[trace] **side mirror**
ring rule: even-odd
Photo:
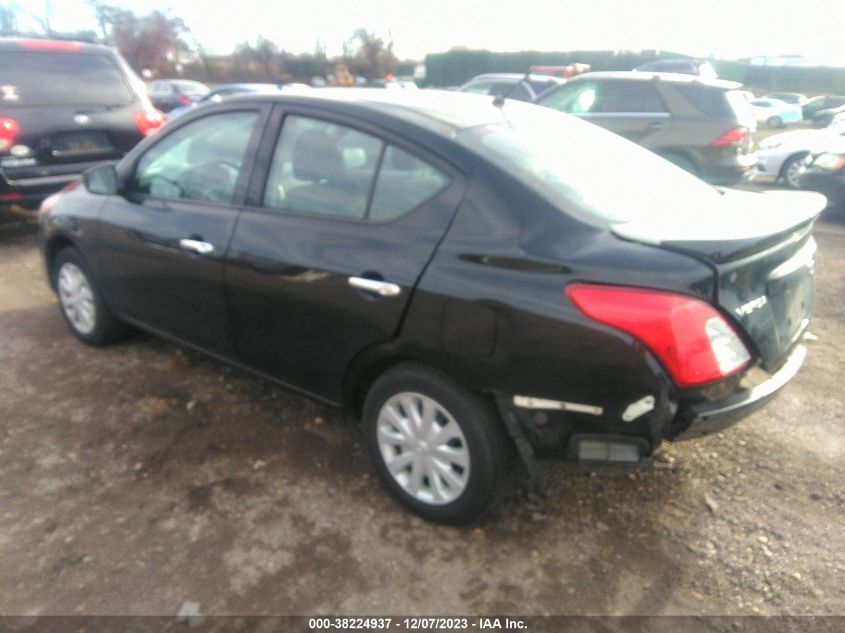
[[[116,171],[114,165],[110,164],[92,168],[86,171],[83,175],[84,186],[88,192],[98,195],[114,195],[118,193],[120,188],[119,179]]]

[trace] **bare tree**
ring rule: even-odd
[[[359,28],[353,33],[352,42],[357,44],[357,52],[354,63],[355,69],[369,78],[381,78],[394,71],[399,62],[393,53],[393,41],[387,43],[381,38],[364,28]]]

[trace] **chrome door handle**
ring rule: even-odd
[[[206,255],[210,253],[214,250],[214,246],[212,244],[199,240],[184,238],[179,241],[180,247],[186,250],[192,251],[199,254]]]
[[[360,277],[349,277],[348,282],[350,286],[377,294],[383,297],[390,297],[400,295],[401,289],[399,285],[383,281]]]

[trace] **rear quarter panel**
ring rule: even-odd
[[[617,239],[603,228],[576,221],[503,174],[487,173],[483,179],[474,178],[453,224],[417,287],[401,333],[400,344],[413,355],[443,369],[467,386],[480,391],[529,396],[603,406],[607,413],[603,422],[621,428],[621,412],[635,399],[667,390],[666,378],[647,350],[628,335],[588,320],[567,300],[563,289],[574,280],[667,289],[713,299],[713,271],[690,257]]]

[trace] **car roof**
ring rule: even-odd
[[[240,100],[267,101],[324,107],[341,111],[353,109],[364,115],[389,116],[445,134],[471,127],[506,121],[501,107],[494,105],[492,96],[472,94],[454,91],[428,89],[412,91],[336,87],[313,89],[308,91],[269,93],[249,93],[234,95],[225,101],[230,103]]]
[[[583,73],[571,78],[569,82],[578,81],[591,78],[638,80],[643,81],[652,80],[670,83],[693,83],[728,90],[740,89],[743,84],[726,80],[705,78],[697,75],[635,70],[633,71],[604,71]]]

